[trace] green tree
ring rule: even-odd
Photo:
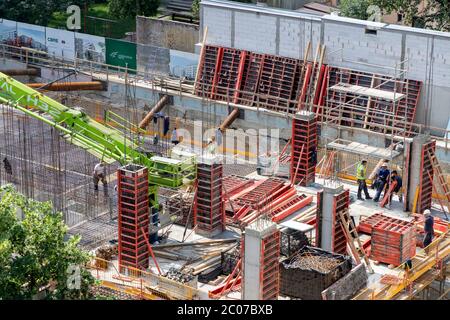
[[[409,25],[443,31],[450,31],[450,2],[447,0],[429,0],[425,1],[419,0],[372,0],[373,4],[378,5],[383,11],[383,13],[389,14],[393,12],[397,12],[403,14],[404,22]]]
[[[47,297],[53,299],[86,299],[91,297],[89,287],[95,282],[92,276],[84,267],[89,260],[87,253],[78,248],[79,237],[67,237],[67,227],[64,223],[60,213],[54,213],[51,203],[31,200],[16,192],[11,185],[0,187],[0,299],[29,299],[38,293],[40,288],[50,285],[56,289]],[[80,277],[74,280],[79,279],[79,287],[67,286],[78,282],[71,282],[73,271],[79,272]]]
[[[367,20],[369,18],[369,14],[367,12],[368,7],[370,6],[372,1],[370,0],[341,0],[339,7],[341,15],[347,17],[359,19],[363,20]]]
[[[191,9],[193,16],[197,18],[199,17],[200,9],[200,0],[193,0]]]
[[[160,4],[160,0],[108,0],[109,7],[109,11],[112,16],[118,19],[134,18],[136,15],[149,16],[153,16],[156,14]]]
[[[0,17],[7,19],[28,23],[46,26],[51,18],[51,13],[57,11],[61,11],[65,12],[67,7],[72,4],[78,5],[83,9],[84,5],[92,2],[92,0],[0,0]]]

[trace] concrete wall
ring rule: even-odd
[[[199,29],[198,25],[181,22],[166,20],[161,20],[139,16],[136,16],[136,23],[137,43],[149,45],[158,47],[162,47],[193,53],[195,52],[195,45],[199,40]]]
[[[201,24],[200,33],[207,25],[208,35],[206,43],[302,59],[308,40],[312,45],[311,61],[315,53],[318,42],[326,45],[325,63],[335,66],[346,67],[363,71],[394,75],[396,65],[407,70],[406,77],[424,82],[415,122],[424,123],[428,120],[431,127],[446,128],[450,114],[450,33],[439,32],[396,25],[358,20],[330,15],[319,17],[292,11],[260,7],[232,2],[216,0],[202,0],[201,5]],[[376,34],[372,34],[368,29],[376,30]],[[371,66],[366,64],[373,64],[379,66]]]
[[[321,22],[319,18],[292,11],[263,7],[252,6],[239,3],[223,1],[201,1],[201,32],[207,25],[208,31],[206,43],[210,44],[237,48],[262,53],[266,53],[297,58],[303,58],[305,47],[310,40],[314,52],[320,40]]]

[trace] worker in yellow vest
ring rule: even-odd
[[[361,195],[361,192],[364,191],[365,197],[365,199],[372,199],[369,194],[366,182],[367,161],[367,160],[363,159],[358,165],[356,170],[356,174],[358,185],[357,199],[360,200],[364,200]]]

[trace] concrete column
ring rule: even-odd
[[[406,192],[408,196],[407,198],[408,204],[408,210],[410,211],[413,209],[415,197],[416,188],[420,183],[420,178],[422,174],[421,169],[422,151],[425,144],[431,141],[429,135],[419,135],[414,137],[410,146],[411,150],[410,153],[408,173],[409,173],[408,182],[405,181],[404,184],[407,188]],[[407,150],[407,148],[404,149]]]
[[[320,235],[319,233],[320,241],[320,248],[332,252],[333,250],[333,230],[335,227],[335,211],[333,207],[334,200],[334,196],[335,196],[343,192],[343,186],[331,184],[323,187],[322,200],[322,209],[320,214],[321,218]]]
[[[262,267],[260,262],[261,260],[261,254],[262,240],[266,237],[271,235],[275,232],[278,232],[276,223],[269,220],[258,219],[258,220],[252,223],[245,228],[244,241],[244,250],[243,271],[242,300],[260,300],[262,295],[262,287],[260,279],[260,272]]]
[[[221,157],[214,155],[204,155],[198,159],[197,170],[197,185],[195,198],[194,215],[194,223],[196,226],[196,233],[208,237],[212,237],[217,235],[224,231],[225,227],[225,218],[222,188],[223,169]]]

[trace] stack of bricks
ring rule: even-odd
[[[197,185],[194,203],[194,223],[197,227],[196,232],[206,236],[213,236],[222,232],[225,228],[225,216],[222,186],[223,172],[223,165],[213,161],[209,162],[198,163],[197,168]]]
[[[119,265],[122,273],[127,266],[139,269],[146,269],[149,265],[149,254],[146,237],[143,232],[148,232],[149,228],[149,199],[148,168],[136,165],[130,164],[118,169],[118,227],[119,249]]]
[[[401,220],[396,222],[388,221],[381,221],[375,224],[372,229],[371,244],[371,259],[396,266],[400,265],[415,255],[416,244],[415,241],[415,225],[411,222]]]
[[[315,171],[317,160],[317,145],[318,141],[317,126],[317,120],[314,113],[306,111],[300,111],[294,116],[292,127],[292,133],[291,162],[290,175],[292,180],[295,184],[298,183],[303,186],[307,186],[315,182]]]

